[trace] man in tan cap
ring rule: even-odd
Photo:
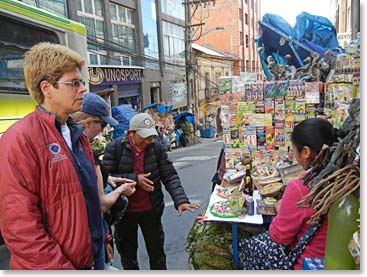
[[[175,207],[178,211],[179,217],[185,209],[191,211],[200,206],[196,204],[190,204],[189,200],[185,193],[178,175],[171,161],[168,160],[167,154],[160,143],[153,138],[158,135],[155,127],[155,123],[151,116],[145,113],[138,113],[130,121],[128,133],[126,138],[117,138],[108,145],[105,152],[103,163],[109,170],[110,174],[117,177],[129,178],[137,182],[135,193],[129,197],[129,203],[127,211],[122,219],[115,227],[115,231],[116,245],[121,257],[121,263],[125,270],[138,270],[139,268],[137,257],[138,241],[138,227],[140,226],[143,234],[149,258],[151,269],[162,270],[166,269],[166,256],[164,252],[164,233],[161,218],[164,207],[164,199],[162,189],[162,183],[171,196],[173,200]]]

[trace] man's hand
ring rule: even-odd
[[[152,192],[154,190],[154,186],[151,186],[155,183],[146,177],[151,175],[150,171],[149,173],[143,174],[138,174],[137,178],[137,182],[138,186],[139,186],[144,190],[148,192]]]
[[[108,178],[107,182],[114,188],[115,188],[120,185],[123,184],[128,183],[132,183],[136,184],[137,183],[133,180],[126,178],[116,177],[112,176],[108,176]]]
[[[193,209],[197,209],[201,206],[199,204],[195,204],[183,203],[178,206],[178,212],[177,216],[181,216],[183,211],[186,210],[191,211],[192,213]]]

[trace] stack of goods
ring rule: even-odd
[[[336,70],[331,83],[326,84],[325,97],[325,107],[324,112],[329,121],[337,128],[341,128],[343,122],[348,116],[348,108],[352,99],[360,99],[360,90],[359,86],[360,80],[360,53],[358,44],[351,44],[356,47],[346,47],[348,53],[339,54],[337,55],[336,64],[337,62]]]
[[[225,77],[226,82],[221,82],[226,86],[219,89],[220,93],[221,114],[223,129],[223,139],[225,147],[226,169],[235,171],[238,163],[241,163],[242,157],[249,156],[253,159],[253,178],[260,178],[275,177],[277,165],[281,166],[292,165],[294,156],[290,155],[284,161],[284,156],[288,155],[291,144],[290,136],[295,124],[307,118],[316,116],[317,112],[323,104],[322,101],[323,83],[318,82],[306,83],[298,80],[292,81],[248,82],[240,84],[237,77]],[[229,88],[233,85],[232,92]]]

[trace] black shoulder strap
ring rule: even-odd
[[[123,139],[118,139],[116,143],[115,151],[114,153],[115,157],[114,155],[114,160],[120,162],[120,160],[122,156],[122,147]]]
[[[161,144],[159,143],[153,142],[153,148],[154,150],[157,163],[159,163],[161,155],[162,148],[160,146],[160,149],[158,149],[158,144]]]

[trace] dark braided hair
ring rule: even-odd
[[[338,138],[342,138],[344,135],[341,130],[334,128],[330,122],[324,119],[318,118],[310,118],[301,122],[295,126],[293,131],[291,135],[291,140],[293,144],[300,153],[304,146],[308,146],[313,153],[319,153],[321,149],[324,144],[332,147],[333,143],[338,141]]]

